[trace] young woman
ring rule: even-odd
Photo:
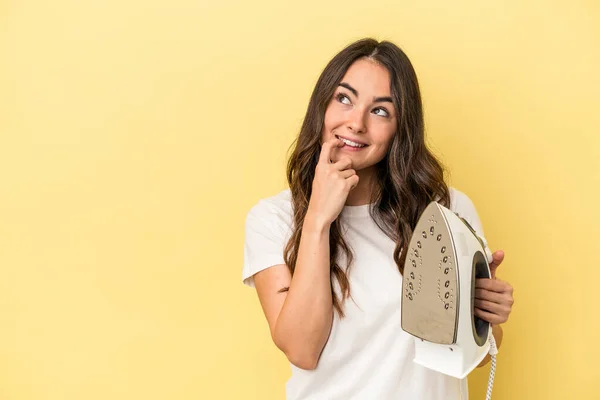
[[[500,325],[507,320],[513,304],[512,286],[495,278],[495,270],[504,257],[501,251],[492,254],[485,241],[480,220],[473,204],[465,194],[445,184],[442,167],[425,145],[422,106],[416,74],[407,56],[393,43],[365,39],[347,46],[329,62],[319,78],[310,100],[305,118],[288,165],[287,175],[290,188],[258,202],[247,215],[243,276],[244,283],[256,288],[274,342],[291,362],[292,375],[286,386],[287,400],[407,399],[424,400],[449,400],[466,398],[467,383],[414,364],[413,337],[401,329],[401,290],[405,249],[418,219],[427,205],[434,200],[454,211],[470,223],[484,242],[494,278],[477,280],[475,315],[492,323],[498,345],[502,336]]]

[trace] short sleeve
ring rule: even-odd
[[[284,257],[284,249],[287,242],[287,225],[278,211],[272,207],[267,202],[261,201],[251,209],[247,215],[245,223],[244,262],[243,266],[242,277],[243,283],[250,287],[255,287],[253,276],[257,273],[263,270],[276,265],[285,264]]]
[[[482,223],[476,210],[475,206],[469,197],[465,193],[453,188],[451,190],[451,210],[467,221],[475,231],[482,241],[484,245],[484,249],[489,263],[493,262],[493,257],[484,233]]]

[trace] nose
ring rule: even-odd
[[[349,116],[347,123],[347,126],[350,131],[356,134],[365,133],[365,112],[361,107],[356,107]]]

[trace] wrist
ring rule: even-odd
[[[308,210],[305,216],[303,224],[303,231],[306,232],[306,231],[316,233],[329,233],[330,228],[332,223],[323,218],[318,214]]]

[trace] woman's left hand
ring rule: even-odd
[[[474,312],[476,316],[495,325],[501,324],[507,321],[511,312],[514,303],[512,286],[506,282],[496,278],[496,270],[502,262],[504,258],[504,251],[496,251],[493,255],[493,260],[489,267],[492,277],[491,279],[480,278],[476,279],[475,288]]]

